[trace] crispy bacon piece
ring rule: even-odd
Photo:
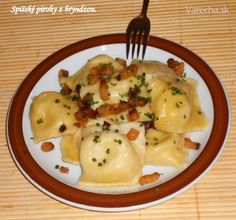
[[[123,112],[128,110],[129,108],[129,103],[125,101],[123,101],[121,100],[119,104],[120,113],[121,112]]]
[[[136,99],[136,104],[137,106],[141,106],[141,107],[145,105],[146,105],[147,101],[148,100],[144,97],[139,97],[137,98]]]
[[[118,74],[117,78],[119,81],[124,80],[132,76],[132,73],[131,75],[130,70],[129,72],[127,68],[124,68],[124,69],[120,71],[119,76]]]
[[[64,85],[61,90],[61,94],[66,95],[67,95],[71,94],[72,90],[71,88],[68,87],[70,86]]]
[[[140,118],[140,116],[137,110],[135,108],[131,110],[130,110],[128,114],[128,120],[130,121],[134,121]]]
[[[79,95],[81,89],[81,85],[79,84],[77,84],[75,90]]]
[[[106,79],[102,79],[100,82],[99,93],[100,91],[100,96],[103,101],[107,101],[109,98],[109,93],[108,88],[107,81]]]
[[[200,148],[200,143],[192,141],[190,138],[185,138],[184,141],[184,146],[187,148],[196,150]]]
[[[173,58],[169,58],[167,62],[168,66],[169,67],[175,72],[177,76],[182,76],[184,72],[184,64],[183,62],[179,62],[173,59]]]
[[[69,76],[69,72],[66,70],[62,69],[58,72],[58,76],[59,78],[63,77],[67,78]]]
[[[151,121],[143,121],[142,123],[144,126],[145,130],[149,129],[154,127],[154,123],[152,119]]]
[[[75,116],[76,120],[85,119],[87,118],[87,116],[85,112],[84,111],[84,110],[79,109],[75,114]]]
[[[110,110],[110,114],[119,114],[121,111],[119,104],[115,103],[117,104],[112,104]]]
[[[59,128],[59,130],[62,134],[67,128],[66,125],[62,124]]]
[[[69,172],[69,168],[68,167],[60,166],[59,170],[61,173],[65,173],[65,174]]]
[[[105,104],[100,105],[96,110],[99,115],[102,116],[107,116],[111,114],[110,108],[111,110],[111,105],[107,103],[103,103]]]
[[[116,58],[115,60],[120,63],[123,67],[126,67],[126,60],[121,58]]]
[[[92,67],[90,70],[88,75],[87,76],[87,80],[89,85],[93,85],[97,83],[99,79],[100,74],[100,70],[99,70],[98,66],[94,66],[96,67]]]
[[[90,107],[84,110],[83,111],[86,116],[87,117],[91,119],[95,119],[97,115],[97,112],[91,108]]]
[[[137,73],[137,71],[138,69],[136,64],[132,64],[128,66],[128,70],[130,70],[133,74],[134,75],[138,74]]]
[[[159,178],[160,176],[160,174],[156,172],[155,173],[142,176],[139,178],[139,183],[142,185],[147,184],[153,182]]]
[[[48,152],[54,149],[54,144],[51,142],[43,142],[41,146],[41,150],[44,152]]]
[[[123,80],[128,78],[132,76],[135,76],[137,73],[137,66],[136,64],[132,64],[130,65],[126,68],[125,68],[122,70],[121,71],[117,78],[119,80]]]
[[[139,131],[135,129],[131,128],[127,134],[125,135],[127,136],[129,140],[136,140],[139,134]]]
[[[81,119],[77,120],[77,122],[73,124],[77,127],[83,127],[87,124],[88,120],[88,118],[83,118],[85,119]]]

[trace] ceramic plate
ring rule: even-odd
[[[58,72],[61,68],[68,70],[70,74],[73,74],[85,64],[87,60],[99,54],[107,54],[114,58],[118,57],[125,58],[125,34],[115,34],[95,37],[81,41],[66,47],[58,51],[46,59],[36,67],[32,71],[25,79],[19,87],[10,105],[8,113],[6,130],[9,148],[11,154],[17,166],[24,176],[35,186],[40,190],[51,197],[66,204],[85,209],[100,211],[126,211],[139,209],[158,204],[172,198],[190,187],[202,177],[216,161],[221,153],[227,136],[229,125],[229,110],[227,98],[224,90],[220,81],[214,72],[203,60],[193,53],[185,48],[172,42],[159,38],[151,36],[148,45],[145,58],[147,60],[158,60],[165,63],[170,57],[182,60],[185,64],[185,71],[188,77],[198,80],[198,91],[202,107],[209,121],[209,127],[206,131],[191,132],[190,137],[201,143],[201,149],[190,152],[187,166],[179,170],[169,167],[147,166],[143,167],[143,174],[151,173],[156,171],[163,174],[157,182],[144,186],[126,187],[114,189],[100,188],[84,188],[78,187],[77,182],[80,175],[80,167],[75,165],[64,163],[61,158],[61,154],[59,146],[60,138],[50,140],[57,146],[56,149],[48,153],[41,152],[39,144],[34,144],[32,140],[33,135],[31,130],[29,118],[29,108],[33,97],[44,91],[59,91],[60,89],[58,82]],[[70,171],[68,174],[61,174],[55,167],[56,164],[69,167]]]

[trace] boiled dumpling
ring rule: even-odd
[[[77,84],[79,84],[82,82],[80,81],[85,82],[90,69],[93,67],[103,64],[109,64],[113,66],[114,70],[114,72],[118,72],[123,68],[120,63],[115,60],[111,57],[104,54],[96,56],[95,57],[89,60],[88,61],[78,72],[73,75],[69,77],[60,77],[60,84],[62,85],[66,84],[68,86],[73,90],[75,90]]]
[[[82,137],[81,133],[82,128],[77,128],[75,133],[73,134],[64,135],[62,139],[61,140],[61,144],[60,142],[61,147],[62,159],[64,162],[68,162],[74,164],[79,164],[80,152],[80,145]]]
[[[76,112],[77,108],[76,102],[74,102],[70,99],[63,96],[57,92],[44,92],[34,98],[30,108],[30,119],[35,143],[44,140],[54,137],[56,137],[67,134],[73,134],[76,128],[74,125],[75,121],[74,114]]]
[[[138,156],[126,136],[110,131],[101,131],[103,132],[93,133],[85,138],[81,143],[80,156],[80,161],[82,173],[79,179],[79,184],[83,185],[104,186],[112,186],[133,185],[137,183],[141,173],[142,166],[139,160]]]
[[[188,151],[184,146],[184,140],[183,135],[172,133],[168,133],[160,131],[158,131],[154,129],[148,129],[146,135],[147,143],[148,143],[146,151],[145,162],[145,164],[152,165],[167,166],[180,167],[186,164],[188,157]]]
[[[185,81],[171,80],[170,78],[156,77],[149,85],[152,89],[150,94],[152,98],[151,108],[155,115],[155,120],[154,122],[155,128],[163,131],[177,133],[183,133],[187,132],[206,128],[207,124],[207,120],[205,114],[202,112],[196,90],[195,82],[192,80],[187,81],[187,79],[183,80]]]

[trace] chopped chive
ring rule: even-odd
[[[119,131],[119,129],[115,129],[114,132],[118,133]]]
[[[59,169],[60,166],[59,165],[55,165],[55,169]]]
[[[43,119],[41,118],[40,117],[37,121],[37,124],[39,124],[43,123]]]
[[[122,143],[123,142],[119,139],[114,139],[114,143],[115,142],[121,145]]]
[[[125,120],[124,115],[122,115],[120,116],[121,120]]]
[[[101,137],[97,135],[95,135],[93,141],[93,142],[97,143],[101,141],[99,138]]]
[[[79,96],[77,95],[73,95],[72,97],[72,101],[77,101],[79,98]]]

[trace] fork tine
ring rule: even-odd
[[[130,38],[131,32],[129,26],[127,27],[126,36],[126,57],[128,60],[130,45]]]
[[[144,33],[143,47],[142,55],[142,59],[144,59],[146,49],[147,45],[148,35],[149,35],[149,31],[145,30]]]
[[[142,33],[140,30],[137,36],[137,42],[138,46],[137,51],[137,59],[139,57],[140,47],[141,43]]]
[[[134,30],[132,36],[132,60],[133,58],[136,45],[136,40],[137,30]]]

